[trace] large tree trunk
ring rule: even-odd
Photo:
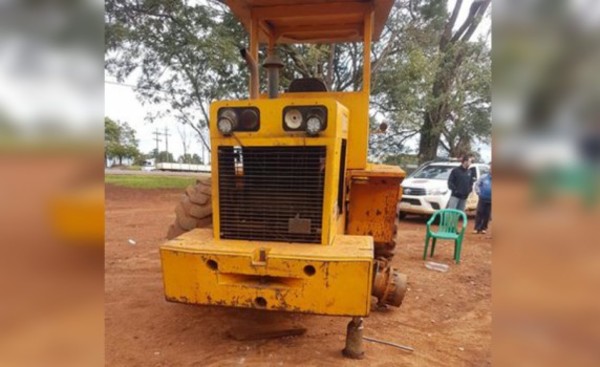
[[[472,148],[471,141],[470,137],[464,136],[460,136],[457,144],[451,147],[451,149],[449,152],[450,157],[453,157],[460,158],[464,156],[472,153]]]
[[[424,123],[421,128],[420,135],[421,136],[419,146],[419,164],[429,161],[433,160],[437,155],[437,150],[440,138],[441,131],[437,132],[435,128],[438,124],[435,117],[434,118],[430,112],[426,112],[424,118]]]
[[[420,163],[432,160],[436,158],[437,152],[445,122],[448,116],[448,100],[454,78],[455,73],[462,59],[461,55],[454,56],[452,52],[447,52],[441,62],[433,85],[430,102],[424,116],[424,122],[420,130],[421,137],[419,147],[419,159]]]

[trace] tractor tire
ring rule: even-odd
[[[210,178],[197,179],[195,186],[194,184],[187,187],[181,200],[177,205],[175,209],[176,219],[170,226],[167,233],[167,239],[172,239],[182,234],[197,228],[204,228],[212,226],[212,217],[211,182]]]

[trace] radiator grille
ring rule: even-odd
[[[321,239],[323,194],[324,187],[326,147],[286,147],[218,147],[219,169],[220,238],[288,242],[319,243]]]
[[[403,193],[407,195],[416,196],[425,196],[426,194],[426,190],[423,188],[408,187],[404,187],[403,189]]]

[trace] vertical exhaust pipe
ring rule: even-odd
[[[263,62],[263,67],[267,69],[268,81],[268,94],[269,98],[278,98],[279,82],[279,70],[284,66],[281,60],[276,53],[274,48],[270,48],[269,53],[264,63]]]
[[[258,65],[256,61],[249,52],[245,49],[240,49],[241,56],[245,59],[247,65],[248,65],[250,73],[250,85],[249,89],[250,99],[257,99],[259,95],[259,80]]]

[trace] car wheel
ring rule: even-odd
[[[398,216],[399,219],[405,219],[407,215],[407,213],[405,212],[399,211]]]

